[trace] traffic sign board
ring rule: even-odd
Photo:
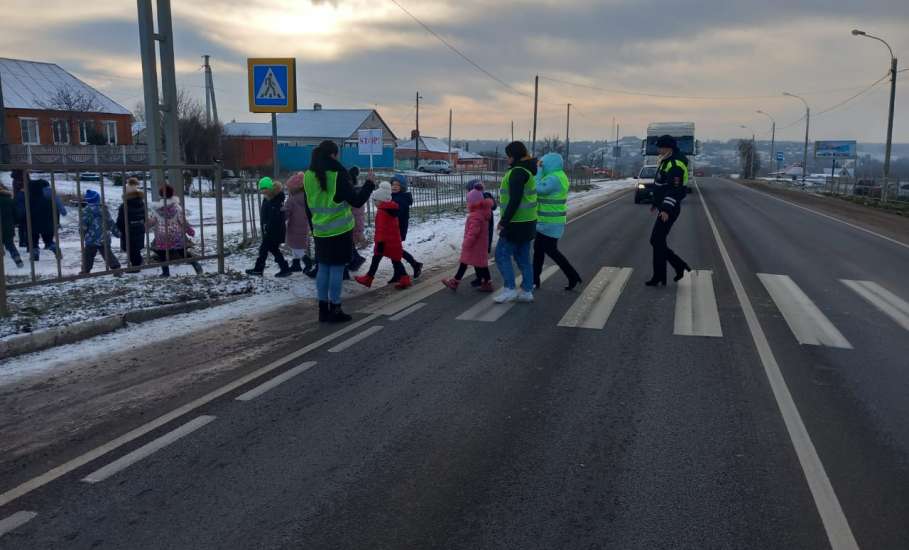
[[[296,81],[295,58],[249,58],[248,65],[249,100],[250,111],[257,113],[289,113],[296,112]]]
[[[779,162],[783,162],[785,157],[783,152],[777,152],[776,155],[776,161]]]

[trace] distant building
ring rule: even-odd
[[[128,110],[102,93],[55,64],[4,58],[0,58],[0,76],[5,116],[4,124],[8,143],[12,145],[45,146],[72,146],[87,145],[96,140],[108,145],[129,145],[133,143],[131,129],[132,115]]]
[[[347,167],[358,166],[366,169],[370,163],[369,157],[358,155],[358,131],[368,129],[382,129],[384,138],[383,155],[373,157],[373,167],[378,168],[392,168],[394,164],[395,135],[376,110],[322,109],[321,105],[315,104],[312,110],[300,110],[295,113],[277,114],[277,125],[279,165],[282,171],[307,170],[313,149],[321,142],[327,140],[336,142],[341,150],[340,161]],[[270,122],[230,122],[225,125],[225,167],[233,169],[261,169],[272,166],[272,131]]]
[[[449,148],[449,144],[444,140],[428,136],[419,136],[419,160],[443,160],[448,161],[452,164],[452,168],[456,168],[464,170],[479,170],[488,169],[489,161],[482,156],[457,147]],[[416,131],[413,131],[410,140],[399,144],[395,150],[395,165],[401,168],[414,168],[414,159],[417,153]]]

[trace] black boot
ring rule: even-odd
[[[330,307],[329,323],[341,323],[348,322],[352,320],[351,316],[343,312],[341,304],[331,304]]]
[[[319,322],[325,323],[330,321],[331,311],[329,302],[325,301],[319,301]]]
[[[303,272],[307,274],[312,271],[314,267],[314,263],[312,259],[307,256],[304,256],[302,260],[303,264],[304,264],[303,271]]]
[[[644,283],[646,284],[644,285],[653,287],[660,286],[666,286],[666,282],[667,281],[654,278],[652,278]]]
[[[689,265],[686,262],[679,271],[679,269],[676,270],[676,274],[674,278],[674,282],[679,282],[684,276],[686,271],[687,273],[692,271]]]
[[[413,278],[419,278],[422,272],[423,266],[423,264],[419,262],[415,262],[412,266],[413,274]]]
[[[302,268],[300,259],[293,258],[290,268],[291,273],[292,272],[297,273],[303,272],[303,268]]]
[[[263,271],[256,268],[252,268],[254,269],[250,269],[246,270],[246,274],[248,275],[255,276],[263,276]]]
[[[283,278],[290,277],[293,273],[289,266],[285,265],[286,266],[281,267],[280,271],[274,275],[277,278]]]
[[[578,285],[582,283],[582,281],[581,277],[576,275],[569,282],[568,286],[564,287],[566,291],[571,291],[575,289]]]
[[[343,280],[347,281],[351,279],[349,270],[346,266],[343,273]]]
[[[304,271],[305,275],[312,279],[316,279],[319,269],[318,264],[315,264],[310,271]]]

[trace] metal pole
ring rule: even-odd
[[[222,173],[221,164],[217,162],[215,175],[216,201],[217,244],[218,264],[218,274],[224,274],[225,270],[224,247],[224,231],[223,208],[223,194],[221,177]],[[245,220],[244,222],[244,236],[245,234]]]
[[[5,256],[8,252],[4,249],[0,249],[0,270],[0,316],[7,316],[9,312],[7,300],[7,295],[5,273]],[[2,223],[0,223],[0,244],[3,240]],[[0,147],[3,147],[4,143],[0,142]]]
[[[453,168],[452,157],[452,149],[451,145],[452,137],[453,110],[450,108],[449,118],[449,122],[448,145],[448,154],[449,168]]]
[[[161,133],[159,111],[159,100],[155,38],[153,13],[151,0],[137,0],[141,58],[143,77],[144,100],[146,121],[146,145],[148,153],[148,163],[154,165],[162,165],[161,146]],[[152,178],[152,191],[155,195],[164,182],[162,170],[154,168],[151,172]]]
[[[175,72],[175,60],[170,0],[157,0],[158,35],[159,47],[161,62],[161,75],[164,104],[164,124],[166,139],[167,163],[171,165],[179,164],[181,160],[179,137],[177,92]],[[179,197],[183,198],[184,192],[181,169],[172,168],[167,171],[171,186],[178,192]]]
[[[514,139],[514,122],[512,119],[511,124],[511,140],[513,143]]]
[[[414,140],[415,144],[415,151],[414,164],[413,169],[417,170],[419,166],[419,152],[420,136],[419,121],[419,117],[420,95],[418,90],[416,93],[416,129],[415,127],[416,135]]]
[[[810,117],[810,109],[806,104],[806,119],[805,136],[803,156],[803,167],[802,182],[805,186],[807,171],[808,143],[809,139]]]
[[[771,152],[770,162],[777,162],[773,159],[775,159],[775,121],[773,121],[772,126]]]
[[[567,104],[566,127],[566,156],[565,154],[566,167],[570,168],[570,118],[571,104],[569,103]]]
[[[750,178],[755,180],[755,169],[754,167],[756,151],[755,134],[752,134],[752,144],[750,156]]]
[[[277,128],[277,122],[276,113],[271,113],[272,144],[273,154],[273,177],[277,178],[279,174],[278,143]]]
[[[534,81],[534,111],[533,116],[532,139],[532,148],[531,155],[535,157],[535,150],[537,130],[538,110],[539,75],[536,75]]]
[[[2,75],[0,75],[0,164],[4,164],[9,162],[8,157],[8,151],[6,135],[6,121],[5,112],[2,89]],[[5,297],[0,303],[0,307],[5,307]],[[0,272],[0,276],[2,276],[2,272]],[[4,287],[4,294],[5,292],[5,285]]]
[[[885,187],[887,184],[887,180],[889,179],[892,144],[892,138],[894,115],[897,72],[898,62],[897,58],[892,57],[891,62],[891,90],[889,106],[888,127],[885,156],[884,171]]]
[[[211,124],[211,102],[209,86],[209,55],[202,55],[204,72],[203,73],[205,96],[206,120],[206,124]]]

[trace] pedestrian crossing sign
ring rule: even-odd
[[[289,113],[296,112],[296,82],[295,58],[249,58],[248,65],[249,100],[250,111],[256,113]]]

